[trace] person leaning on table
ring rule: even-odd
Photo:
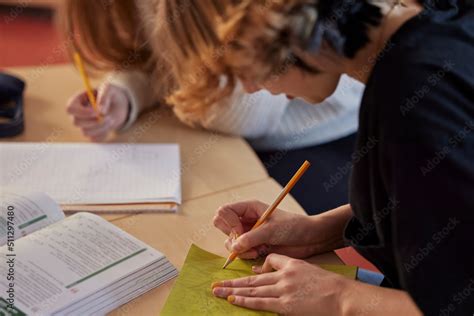
[[[349,170],[338,171],[349,163],[355,141],[355,133],[357,129],[357,116],[363,85],[345,75],[334,94],[327,98],[319,100],[317,106],[300,100],[290,100],[284,95],[273,96],[265,90],[247,95],[240,86],[236,86],[231,96],[213,104],[195,116],[174,106],[177,116],[184,122],[213,131],[245,137],[258,152],[270,174],[282,184],[286,182],[288,169],[295,169],[307,158],[321,168],[308,171],[313,176],[305,178],[293,193],[309,214],[324,211],[342,203],[347,203]],[[159,1],[137,1],[119,0],[106,3],[94,0],[67,0],[66,5],[66,24],[65,33],[68,38],[75,33],[74,45],[93,68],[111,72],[98,90],[98,100],[105,118],[102,122],[98,122],[91,108],[83,106],[88,104],[85,93],[81,92],[72,97],[68,103],[68,111],[72,116],[75,124],[93,141],[101,141],[113,130],[125,131],[132,126],[139,114],[160,103],[173,88],[174,82],[170,54],[162,56],[156,52],[163,52],[163,42],[154,34],[161,23],[170,19],[159,17],[157,11]],[[318,199],[311,199],[302,189],[306,185],[313,186]]]
[[[246,0],[240,1],[204,0],[182,7],[179,0],[163,0],[163,12],[176,13],[177,18],[163,25],[160,34],[168,34],[167,46],[179,48],[174,55],[183,79],[205,60],[208,64],[201,83],[192,85],[177,81],[178,88],[169,99],[173,104],[192,107],[206,100],[224,98],[239,80],[250,93],[262,89],[298,97],[314,102],[332,94],[342,74],[346,74],[366,84],[360,110],[358,135],[350,188],[350,203],[317,216],[303,216],[277,210],[267,223],[255,230],[247,232],[268,206],[260,202],[241,202],[220,207],[214,220],[214,225],[228,235],[241,235],[235,240],[226,240],[227,249],[239,252],[242,259],[269,253],[262,267],[255,267],[256,276],[235,280],[224,280],[213,289],[213,293],[235,305],[293,315],[419,315],[471,315],[474,311],[474,243],[471,235],[474,230],[474,62],[474,11],[466,2],[447,0],[423,2],[406,0],[402,3],[391,0]],[[344,241],[376,265],[385,275],[391,288],[378,287],[343,278],[299,259],[343,247]],[[210,54],[218,47],[226,47],[220,58]],[[179,17],[194,16],[193,23]],[[306,191],[310,196],[312,188],[307,186]]]

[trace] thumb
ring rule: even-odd
[[[238,253],[245,252],[255,247],[266,244],[270,239],[271,232],[271,228],[269,224],[263,225],[253,230],[247,232],[239,237],[234,241],[232,246],[232,250]]]
[[[111,85],[109,83],[105,83],[99,88],[97,96],[97,102],[100,108],[101,114],[105,115],[109,112],[111,104],[111,100],[110,89]]]
[[[280,270],[287,264],[289,260],[292,260],[292,258],[283,255],[277,254],[271,254],[267,256],[265,261],[261,269],[260,273],[267,273],[272,272],[275,270]]]

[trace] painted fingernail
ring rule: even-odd
[[[235,297],[234,295],[231,295],[227,297],[227,301],[232,304],[234,303],[236,298]]]
[[[222,286],[221,282],[213,282],[211,286],[212,289],[214,289],[214,288]]]

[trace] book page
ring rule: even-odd
[[[4,172],[0,172],[0,186],[15,188],[15,192],[32,191],[44,192],[53,198],[59,205],[96,204],[118,204],[164,202],[181,204],[180,169],[180,157],[178,144],[94,144],[72,143],[57,143],[41,146],[36,143],[0,143],[0,158]]]
[[[2,304],[11,303],[20,311],[29,315],[46,315],[53,314],[109,286],[115,282],[159,260],[166,260],[164,255],[124,232],[112,224],[98,216],[88,213],[78,213],[61,221],[18,240],[15,243],[13,251],[4,247],[0,248],[0,257],[7,258],[9,254],[13,254],[14,280],[8,280],[4,277],[0,278],[0,312]],[[0,276],[7,276],[11,270],[3,263],[0,267]],[[9,289],[14,289],[13,302],[3,295],[9,294]],[[12,288],[9,283],[15,283]]]
[[[63,219],[64,215],[57,203],[43,193],[30,193],[23,196],[8,192],[4,190],[0,189],[0,246],[6,245],[7,241],[15,240]]]

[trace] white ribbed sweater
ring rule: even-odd
[[[229,134],[244,136],[256,150],[283,150],[300,148],[329,142],[356,132],[358,125],[358,111],[364,86],[347,76],[343,76],[335,93],[323,102],[319,104],[309,104],[299,99],[289,101],[284,95],[274,96],[265,91],[249,94],[243,92],[240,85],[230,98],[215,105],[212,111],[212,115],[205,119],[201,126],[207,129]],[[131,101],[131,113],[124,129],[128,128],[142,111],[157,103],[153,98],[153,85],[145,74],[137,72],[121,72],[111,74],[107,80],[111,83],[121,87],[127,92]]]

